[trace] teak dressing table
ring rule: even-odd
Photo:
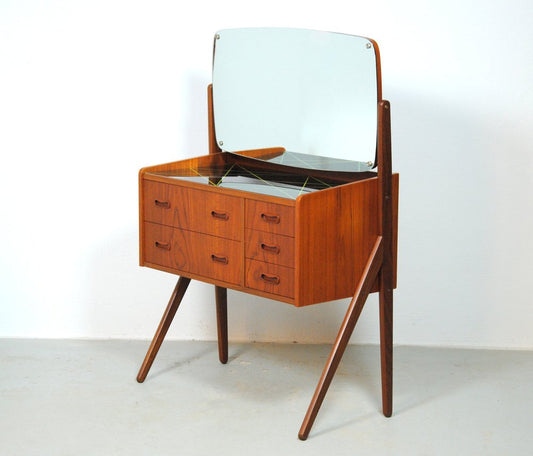
[[[383,414],[390,417],[392,411],[392,299],[396,281],[398,178],[391,170],[390,104],[381,98],[379,54],[376,42],[360,37],[290,29],[238,29],[220,32],[216,34],[213,84],[208,86],[208,123],[209,155],[141,169],[139,175],[140,210],[140,265],[180,275],[180,277],[136,379],[144,381],[191,280],[195,279],[215,285],[219,359],[224,364],[228,359],[227,288],[284,302],[299,307],[348,297],[352,298],[344,320],[298,435],[304,441],[307,437],[369,293],[379,291]],[[373,160],[365,164],[306,154],[288,152],[284,142],[270,143],[270,138],[258,140],[258,146],[242,150],[237,140],[233,151],[227,144],[227,134],[238,134],[249,117],[223,112],[229,102],[244,98],[230,91],[224,94],[226,81],[236,77],[232,67],[224,68],[227,52],[235,52],[245,65],[250,65],[250,55],[238,47],[256,38],[256,48],[264,50],[265,43],[273,44],[279,35],[285,48],[295,36],[301,47],[301,35],[315,47],[316,37],[335,40],[355,39],[354,43],[372,54],[371,79],[375,85],[374,103]],[[220,50],[220,64],[217,70],[218,47],[225,38],[229,49]],[[239,68],[233,53],[231,66]],[[246,90],[239,81],[235,90]],[[224,125],[228,118],[233,125]],[[230,133],[234,124],[237,133]],[[271,56],[280,57],[277,50]]]

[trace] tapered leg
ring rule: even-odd
[[[190,282],[191,278],[180,277],[178,281],[159,325],[141,367],[137,376],[137,380],[140,384],[144,381],[149,371],[168,330],[178,308]]]
[[[381,233],[383,237],[383,262],[380,272],[379,306],[380,310],[380,340],[381,362],[382,392],[383,414],[389,418],[392,414],[392,374],[393,352],[393,289],[394,285],[393,270],[393,204],[392,181],[391,146],[390,133],[390,104],[384,100],[379,103],[378,110],[378,127],[382,133],[378,135],[378,160],[379,166],[378,177],[380,188],[381,224]]]
[[[215,286],[216,309],[217,319],[218,345],[219,357],[220,363],[226,364],[228,359],[228,335],[227,312],[227,289],[223,287]]]
[[[393,364],[393,294],[391,289],[384,289],[380,291],[379,299],[380,315],[380,340],[381,362],[382,395],[383,413],[386,417],[392,416],[392,404],[393,382],[392,378]]]
[[[393,377],[393,268],[392,245],[390,239],[384,243],[383,264],[380,273],[379,307],[380,323],[380,342],[381,364],[382,400],[383,413],[387,418],[392,415]]]
[[[338,334],[335,342],[304,419],[298,435],[300,440],[306,440],[338,366],[354,329],[363,307],[381,266],[383,251],[381,242],[383,238],[379,237],[374,246],[374,247],[358,285]]]

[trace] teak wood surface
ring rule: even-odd
[[[141,226],[141,263],[181,275],[195,274],[195,278],[204,277],[205,281],[219,285],[231,284],[231,288],[273,298],[301,306],[350,297],[353,295],[354,279],[362,273],[373,244],[379,233],[379,178],[372,178],[301,195],[295,200],[223,188],[160,176],[151,169],[141,179],[143,200]],[[265,249],[263,258],[252,257],[252,259],[294,268],[294,275],[287,278],[279,286],[255,281],[248,271],[252,266],[245,266],[247,236],[259,237],[263,233],[294,238],[294,249],[284,249],[284,264],[278,263]],[[208,258],[221,252],[215,239],[199,236],[192,233],[200,233],[223,239],[229,246],[231,241],[237,242],[227,254],[237,256],[242,264],[240,280],[209,272],[212,268],[202,273],[202,269],[190,266],[195,250],[194,239],[201,239],[203,245],[216,249],[210,252],[200,249],[199,254],[204,254],[204,262],[210,265]],[[161,248],[161,244],[172,243],[172,239],[183,241],[181,250],[177,240],[171,250],[178,253],[176,257],[167,250]],[[180,229],[176,231],[161,228],[162,237],[154,239],[156,228],[149,223]],[[376,280],[372,290],[377,292],[379,284]],[[291,283],[292,291],[284,288],[287,282]],[[189,160],[184,160],[182,166],[190,166]],[[266,247],[277,244],[266,242]],[[185,262],[185,253],[190,262]]]
[[[164,173],[213,164],[239,163],[245,166],[255,166],[264,171],[281,172],[284,166],[255,160],[281,153],[284,149],[278,148],[243,151],[239,155],[222,152],[215,140],[212,98],[212,85],[208,86],[208,126],[210,155],[141,169],[139,173],[139,188],[140,264],[146,266],[181,275],[136,379],[143,383],[152,364],[191,279],[201,280],[215,285],[219,361],[226,364],[228,357],[227,287],[299,306],[352,296],[348,310],[298,435],[303,441],[307,438],[369,293],[379,290],[381,362],[383,411],[386,417],[392,415],[392,296],[396,283],[398,203],[398,175],[391,172],[390,104],[381,99],[379,51],[374,41],[378,65],[378,137],[377,150],[378,176],[373,173],[336,173],[293,169],[292,173],[310,174],[338,182],[333,188],[301,195],[295,200],[173,179]]]
[[[248,259],[257,260],[268,263],[277,264],[291,268],[294,268],[294,260],[295,256],[294,251],[294,237],[266,232],[257,230],[245,229],[245,257]]]

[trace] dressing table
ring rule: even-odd
[[[306,440],[369,293],[379,292],[383,414],[392,414],[392,297],[396,282],[398,175],[391,170],[390,104],[382,99],[379,49],[373,39],[304,29],[224,29],[215,35],[212,84],[207,87],[209,155],[140,169],[139,177],[140,231],[140,265],[179,275],[179,279],[136,379],[143,383],[192,278],[215,285],[219,359],[224,364],[228,359],[227,288],[276,300],[299,307],[350,297],[348,310],[300,430],[299,439]]]

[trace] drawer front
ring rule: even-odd
[[[245,238],[245,255],[247,258],[294,268],[294,238],[286,236],[255,230],[246,229]]]
[[[247,259],[246,262],[246,287],[292,298],[294,297],[294,269],[278,265]]]
[[[146,262],[155,264],[220,280],[231,283],[241,284],[242,258],[242,251],[240,242],[152,223],[144,222],[144,253]]]
[[[275,204],[258,201],[246,200],[246,228],[290,236],[294,236],[294,207]]]
[[[179,186],[145,180],[143,184],[143,211],[144,221],[157,223],[236,240],[241,240],[243,202],[241,198]]]

